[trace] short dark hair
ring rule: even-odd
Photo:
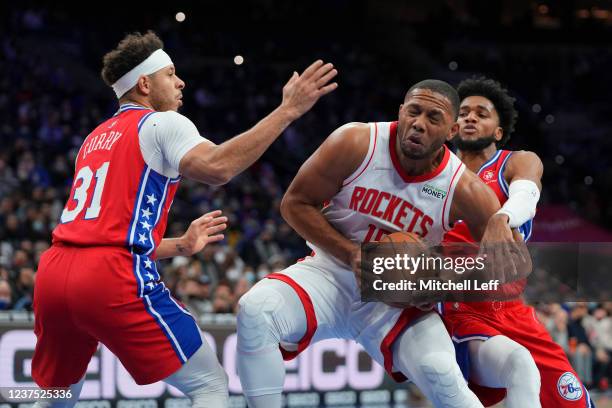
[[[144,34],[137,32],[131,33],[125,36],[119,43],[115,49],[107,53],[103,58],[103,66],[101,75],[106,84],[110,86],[120,78],[147,58],[156,50],[163,48],[163,42],[153,31],[149,30]]]
[[[444,81],[433,79],[426,79],[415,84],[408,90],[406,94],[405,99],[407,99],[409,95],[413,90],[418,89],[427,89],[433,92],[438,93],[446,97],[451,103],[453,110],[452,115],[456,120],[459,111],[460,101],[459,96],[456,90],[451,85]]]
[[[499,125],[503,130],[503,137],[495,144],[499,148],[503,147],[507,142],[514,131],[518,113],[514,106],[515,98],[510,96],[507,89],[503,88],[499,82],[485,77],[476,77],[464,80],[458,85],[457,90],[459,95],[462,100],[470,96],[481,96],[486,98],[491,101],[497,112],[499,117]]]

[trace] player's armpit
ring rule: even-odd
[[[361,165],[367,154],[370,141],[370,125],[363,123],[349,123],[335,130],[302,166],[286,192],[281,203],[281,213],[286,221],[305,239],[320,247],[348,264],[350,260],[350,255],[356,246],[334,229],[323,216],[320,210],[321,206],[334,197],[342,187],[343,182]]]
[[[503,175],[508,184],[510,184],[514,181],[519,180],[529,180],[534,182],[541,191],[542,188],[541,179],[543,175],[543,165],[541,160],[538,155],[530,151],[516,151],[509,158]]]

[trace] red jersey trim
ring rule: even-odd
[[[384,338],[381,343],[380,349],[383,356],[385,371],[397,382],[403,382],[407,380],[406,376],[400,372],[393,372],[393,355],[392,346],[397,339],[410,324],[416,319],[430,312],[424,311],[414,307],[410,307],[403,310],[395,324]]]
[[[401,165],[395,149],[396,148],[397,132],[398,122],[391,122],[389,142],[389,149],[392,162],[397,172],[406,183],[427,181],[435,177],[441,173],[447,165],[450,158],[450,151],[444,144],[444,155],[442,160],[438,167],[428,173],[415,176],[408,175]]]
[[[374,123],[375,130],[374,139],[374,144],[369,158],[365,166],[364,167],[356,176],[342,184],[342,188],[350,184],[361,176],[369,166],[374,156],[376,148],[377,140],[377,136],[378,132],[377,123]]]
[[[267,276],[267,278],[279,280],[289,285],[295,290],[303,305],[307,321],[307,325],[306,332],[303,337],[299,340],[297,350],[293,351],[289,351],[285,349],[279,344],[279,348],[284,360],[291,360],[298,356],[310,343],[314,335],[318,325],[313,304],[309,295],[300,285],[291,278],[289,276],[278,273],[272,273]]]

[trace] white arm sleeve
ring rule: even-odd
[[[174,178],[179,176],[179,162],[187,152],[197,145],[208,140],[201,136],[192,121],[177,112],[171,111],[153,113],[144,121],[139,132],[139,144],[144,159],[148,166],[157,172],[167,177]]]
[[[509,218],[509,226],[512,228],[517,228],[535,216],[537,203],[540,196],[540,192],[538,187],[532,180],[513,180],[509,187],[509,197],[497,214],[506,214]]]

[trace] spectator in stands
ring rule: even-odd
[[[587,386],[592,385],[593,379],[592,373],[593,367],[593,355],[591,345],[589,341],[589,337],[583,324],[583,320],[588,314],[587,304],[582,302],[576,304],[570,312],[570,317],[568,327],[570,358],[572,364],[579,376]]]
[[[569,355],[569,345],[568,322],[568,313],[557,304],[553,304],[550,310],[551,315],[548,320],[546,326],[553,340],[562,347],[565,353]]]
[[[612,348],[612,320],[609,315],[607,310],[602,307],[597,307],[590,316],[584,317],[584,324],[589,335],[590,342],[594,350],[595,355],[594,374],[594,384],[598,384],[599,388],[604,390],[608,388],[611,368]]]
[[[221,280],[217,285],[214,292],[213,299],[213,311],[216,313],[232,313],[234,312],[233,308],[235,303],[235,299],[232,288],[231,284],[225,280]]]
[[[176,294],[187,307],[191,311],[197,316],[207,313],[213,312],[213,306],[210,298],[211,292],[210,283],[210,279],[207,275],[202,275],[197,277],[191,277],[183,278],[178,282],[177,287]]]
[[[8,281],[4,279],[0,278],[0,310],[6,310],[12,308],[12,300],[11,291],[12,293],[11,287]]]
[[[30,265],[19,268],[16,283],[14,287],[14,293],[15,297],[14,308],[16,310],[25,310],[32,311],[32,305],[34,286],[35,271]]]

